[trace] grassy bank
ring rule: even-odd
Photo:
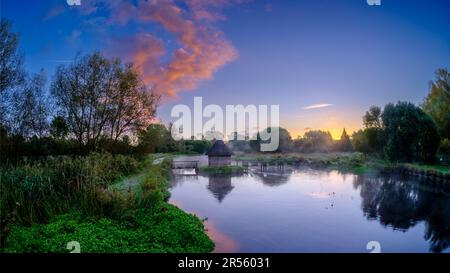
[[[148,158],[141,160],[131,157],[94,154],[86,157],[76,158],[65,158],[43,163],[1,170],[1,181],[2,227],[1,231],[2,251],[11,252],[69,252],[64,246],[70,241],[79,241],[83,252],[209,252],[213,250],[213,243],[204,233],[202,221],[165,202],[170,195],[167,189],[170,170],[170,158]],[[127,181],[126,176],[141,176],[132,188],[125,185],[120,186],[121,181]]]
[[[376,173],[383,170],[401,168],[406,168],[424,172],[435,172],[439,174],[446,175],[450,174],[450,166],[438,165],[426,165],[415,163],[394,163],[371,156],[360,153],[312,153],[308,154],[298,153],[286,153],[284,154],[248,154],[240,155],[235,157],[236,160],[249,161],[272,165],[293,164],[306,164],[315,167],[320,167],[340,170],[343,171],[355,173]]]
[[[261,164],[270,165],[279,165],[306,164],[315,167],[324,167],[336,169],[352,171],[356,172],[369,170],[369,166],[366,165],[367,159],[363,154],[359,153],[311,153],[307,154],[299,153],[287,153],[279,154],[276,153],[272,154],[247,154],[238,156],[234,159],[244,161],[257,162]]]

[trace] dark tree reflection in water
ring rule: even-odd
[[[450,190],[437,186],[442,184],[394,174],[376,175],[359,175],[332,170],[311,168],[306,166],[263,166],[256,164],[241,165],[248,169],[244,174],[229,176],[199,174],[193,169],[178,174],[175,170],[170,189],[171,195],[170,202],[204,219],[207,231],[216,244],[216,251],[221,252],[367,252],[366,246],[369,241],[379,241],[382,247],[382,252],[450,252]]]
[[[356,176],[354,182],[355,189],[360,189],[360,194],[362,198],[362,209],[365,216],[369,219],[377,219],[382,225],[405,231],[414,226],[420,221],[424,221],[426,227],[424,237],[430,244],[430,251],[435,252],[440,252],[446,249],[450,246],[450,195],[446,190],[430,186],[427,181],[422,181],[399,175],[385,175],[377,177]]]

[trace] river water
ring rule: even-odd
[[[271,167],[264,169],[258,166],[252,166],[245,174],[237,176],[219,176],[197,175],[194,170],[187,170],[174,175],[172,179],[170,202],[204,219],[207,232],[216,244],[215,252],[366,252],[374,251],[391,252],[450,252],[450,192],[438,186],[433,186],[430,182],[394,174],[386,175],[364,175],[346,174],[335,171],[313,169],[308,167]]]

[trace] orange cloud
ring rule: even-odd
[[[175,98],[178,92],[195,89],[201,81],[211,79],[214,73],[221,67],[232,60],[236,57],[236,53],[233,47],[228,41],[224,39],[221,32],[206,24],[199,25],[194,19],[186,18],[185,12],[172,1],[141,1],[139,8],[139,20],[146,21],[152,21],[160,23],[164,28],[175,35],[181,46],[173,54],[172,60],[167,64],[159,67],[159,69],[154,69],[154,64],[145,62],[139,67],[143,72],[145,82],[153,85],[156,92],[168,95]],[[134,53],[134,59],[138,56],[142,58],[151,53],[146,51],[138,51]]]
[[[216,71],[237,57],[237,53],[231,43],[225,39],[223,33],[213,26],[213,21],[226,19],[221,14],[222,9],[230,4],[244,2],[248,0],[186,0],[182,1],[166,0],[141,0],[137,1],[101,0],[86,0],[82,14],[91,14],[104,7],[110,15],[107,22],[111,24],[125,25],[130,21],[145,23],[152,22],[158,23],[175,36],[179,47],[172,53],[170,61],[164,63],[160,62],[166,51],[162,41],[145,30],[134,36],[120,40],[126,40],[127,43],[114,41],[115,54],[133,62],[137,70],[142,73],[145,83],[152,87],[153,91],[175,99],[179,92],[192,90],[198,87],[200,82],[211,79]],[[182,8],[179,2],[185,4]]]

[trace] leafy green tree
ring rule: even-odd
[[[203,140],[185,140],[184,143],[185,146],[187,151],[188,151],[200,154],[205,154],[209,149],[212,145],[212,143],[211,141]]]
[[[146,130],[139,133],[138,138],[139,145],[139,150],[144,153],[167,152],[167,140],[171,137],[169,132],[163,124],[156,123],[148,126]]]
[[[367,128],[353,133],[352,138],[352,142],[354,149],[359,152],[368,153],[377,153],[382,152],[383,146],[383,140],[382,136],[383,132],[382,128]]]
[[[333,150],[333,139],[330,132],[326,131],[317,130],[313,130],[305,133],[303,137],[295,142],[297,142],[296,147],[302,152],[329,152]]]
[[[384,127],[384,135],[386,142],[384,149],[385,156],[390,160],[395,161],[422,161],[429,162],[433,161],[439,147],[440,139],[436,126],[432,119],[421,109],[410,103],[406,102],[400,102],[395,105],[389,104],[385,106],[382,116],[382,120]]]
[[[446,69],[439,69],[436,73],[436,77],[435,81],[430,83],[430,90],[422,106],[423,110],[432,117],[438,127],[439,132],[442,137],[446,138],[450,138],[450,72]]]
[[[353,147],[349,136],[344,128],[340,139],[338,142],[338,150],[344,152],[349,152],[353,151]]]
[[[143,82],[139,73],[130,65],[123,65],[119,59],[107,59],[99,53],[94,53],[75,60],[72,64],[58,67],[51,88],[52,93],[59,108],[59,112],[63,115],[71,133],[77,140],[80,148],[87,147],[93,150],[97,148],[99,140],[106,137],[116,140],[127,134],[135,134],[141,130],[145,130],[155,117],[156,109],[159,100],[159,96],[153,93]]]
[[[64,139],[67,137],[69,130],[69,129],[65,120],[64,117],[60,116],[57,116],[53,118],[53,119],[50,126],[51,127],[50,132],[53,138],[56,139]]]
[[[267,132],[271,134],[272,130],[278,129],[279,135],[279,143],[278,148],[274,151],[272,152],[288,152],[292,150],[293,146],[293,142],[290,133],[285,128],[279,127],[271,127],[266,129]],[[257,151],[260,151],[261,143],[263,143],[271,141],[272,140],[266,141],[262,140],[260,136],[262,132],[259,132],[258,135],[257,140],[253,140],[253,144],[252,145],[252,141],[250,145],[257,149]]]
[[[381,108],[377,106],[371,106],[369,110],[370,111],[367,111],[363,117],[363,123],[366,129],[367,128],[381,128]]]

